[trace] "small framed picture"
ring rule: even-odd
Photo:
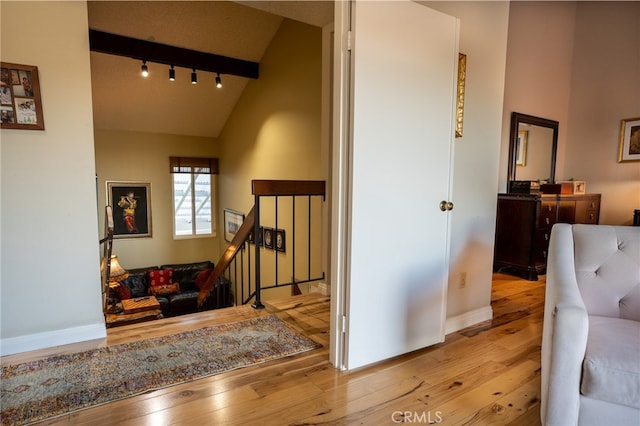
[[[518,131],[517,143],[516,148],[516,166],[526,166],[527,148],[528,135],[528,131],[524,130],[525,131]]]
[[[621,130],[619,150],[619,157],[618,162],[625,162],[640,161],[640,117],[636,118],[626,119],[621,120]]]
[[[113,211],[114,229],[114,238],[129,238],[152,237],[151,206],[151,183],[139,182],[123,182],[107,181],[107,204],[111,206]]]
[[[254,236],[254,231],[252,230],[249,234],[247,241],[251,244],[256,244],[256,240]],[[263,229],[261,226],[259,232],[257,242],[258,246],[261,246],[262,244]]]
[[[283,252],[283,254],[286,250],[286,247],[285,230],[280,229],[276,229],[275,232],[275,242],[274,247],[276,251]]]
[[[273,249],[275,240],[274,229],[268,227],[264,227],[263,230],[263,246],[266,248]]]
[[[573,183],[573,193],[576,194],[585,194],[586,192],[586,182],[584,181],[572,181]]]
[[[244,220],[244,214],[228,209],[224,209],[224,237],[226,242],[231,242],[242,224]]]
[[[7,129],[38,130],[45,130],[38,74],[37,66],[22,65],[2,62],[0,66],[0,128]]]

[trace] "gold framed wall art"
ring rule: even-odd
[[[465,94],[466,68],[466,55],[459,52],[458,59],[458,71],[457,86],[456,107],[455,130],[455,137],[458,138],[462,137],[463,133],[464,106]]]
[[[621,126],[618,163],[627,162],[640,161],[640,117],[636,118],[625,119],[621,120]]]

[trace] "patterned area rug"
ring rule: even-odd
[[[321,345],[299,334],[291,327],[272,314],[258,318],[185,332],[173,335],[70,354],[54,356],[42,360],[12,365],[2,365],[0,380],[0,417],[2,425],[20,425],[67,413],[172,385],[311,350]]]

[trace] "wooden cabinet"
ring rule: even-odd
[[[572,223],[595,224],[599,223],[600,202],[601,194],[566,195],[526,194],[511,193],[498,195],[494,257],[494,271],[499,271],[516,274],[526,279],[534,281],[538,279],[538,274],[545,274],[549,240],[552,226],[556,223]]]

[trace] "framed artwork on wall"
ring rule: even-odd
[[[528,135],[528,131],[524,130],[525,131],[518,131],[518,134],[516,150],[516,166],[526,166],[527,149]]]
[[[456,109],[455,132],[455,138],[459,138],[463,136],[464,101],[465,97],[466,66],[467,60],[467,55],[459,52],[458,61],[457,92],[456,99]]]
[[[38,70],[36,66],[23,65],[1,62],[0,67],[0,127],[4,129],[45,130],[38,74]]]
[[[263,242],[262,235],[263,237],[263,229],[261,226],[258,233],[257,244],[258,246],[262,246]],[[249,234],[247,241],[251,244],[256,244],[256,239],[254,236],[254,231],[252,230]]]
[[[152,237],[151,209],[151,184],[144,182],[125,182],[107,181],[107,204],[111,206],[113,210],[114,230],[114,238],[129,238]]]
[[[224,209],[224,237],[226,242],[231,242],[242,224],[244,220],[244,214],[228,209]]]
[[[276,251],[283,252],[283,254],[286,250],[286,246],[285,231],[282,229],[276,229],[275,232],[275,239],[274,248]]]
[[[263,230],[263,246],[266,248],[272,249],[274,248],[274,244],[275,238],[274,229],[269,227],[264,227]]]
[[[640,117],[636,118],[626,119],[621,120],[621,130],[618,162],[623,162],[640,161]]]

